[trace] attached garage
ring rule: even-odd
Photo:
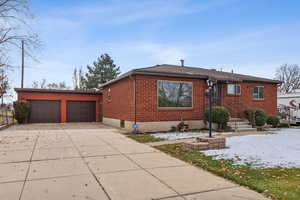
[[[31,110],[29,118],[29,122],[32,123],[59,123],[60,121],[60,101],[54,100],[51,101],[47,100],[30,100],[30,106]]]
[[[31,109],[31,113],[29,119],[29,123],[48,123],[81,122],[93,122],[102,121],[102,112],[100,109],[102,106],[102,93],[98,91],[90,90],[60,90],[44,89],[22,88],[14,88],[18,95],[18,100],[25,100],[29,102]]]
[[[95,122],[96,120],[96,102],[94,101],[68,101],[67,104],[67,122]]]

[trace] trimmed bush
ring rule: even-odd
[[[226,128],[226,125],[229,120],[229,112],[226,108],[219,106],[215,106],[213,107],[212,108],[212,122],[218,124],[218,129],[220,129],[222,130]],[[209,109],[206,109],[205,112],[205,121],[208,122],[209,120]]]
[[[251,125],[255,125],[255,110],[251,109],[246,109],[245,111],[244,109],[244,114],[245,118],[249,121]]]
[[[273,128],[277,127],[280,122],[280,121],[279,117],[275,116],[270,116],[268,117],[266,122],[268,122],[266,123],[273,126],[271,127],[275,127]]]
[[[257,126],[261,126],[265,125],[267,117],[267,116],[264,110],[256,110],[255,113],[255,125]]]
[[[21,123],[26,123],[28,119],[30,112],[30,107],[28,102],[26,101],[16,101],[13,103],[14,111],[15,119],[16,119],[18,123],[23,124]]]

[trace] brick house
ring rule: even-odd
[[[166,131],[175,126],[183,119],[190,127],[199,129],[204,127],[204,112],[208,105],[208,100],[205,94],[207,87],[207,80],[213,80],[215,84],[213,85],[214,91],[213,104],[226,107],[229,110],[231,117],[242,117],[242,114],[245,109],[262,109],[266,111],[268,115],[277,115],[277,87],[278,81],[264,78],[193,67],[170,65],[163,64],[145,68],[136,69],[128,72],[122,75],[117,78],[102,85],[103,105],[103,123],[132,130],[133,125],[136,123],[141,131]]]

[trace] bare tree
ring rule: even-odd
[[[26,46],[25,55],[30,57],[36,60],[34,56],[35,52],[41,45],[41,43],[37,35],[32,30],[27,22],[34,17],[30,14],[29,4],[29,0],[0,0],[0,89],[2,97],[6,93],[9,88],[8,82],[9,83],[6,71],[12,69],[10,63],[10,59],[9,55],[11,51],[21,49],[21,41],[23,41]]]
[[[8,90],[10,89],[9,85],[8,74],[7,76],[8,66],[8,57],[3,54],[0,51],[0,98],[3,98],[6,93],[7,95]]]
[[[294,91],[296,89],[300,88],[300,66],[296,64],[284,64],[276,70],[276,73],[275,78],[283,83],[279,86],[280,93],[290,93]]]
[[[45,83],[47,83],[46,79],[42,79],[41,81],[33,81],[32,86],[32,88],[37,88],[46,89],[47,88],[47,84]]]
[[[8,88],[9,90],[9,83],[5,68],[0,68],[0,97],[1,99],[4,95],[5,93],[6,95]]]
[[[72,76],[74,88],[76,90],[80,89],[84,89],[85,88],[84,81],[84,75],[82,69],[83,68],[74,68],[73,73],[73,78]]]
[[[8,59],[8,52],[13,49],[21,49],[21,41],[24,41],[26,48],[25,55],[33,57],[34,50],[40,47],[41,43],[37,35],[32,30],[26,21],[33,18],[30,12],[29,7],[29,0],[0,0],[0,57],[4,57],[4,58]],[[7,65],[8,62],[3,62],[0,59],[0,66]]]
[[[71,88],[69,87],[68,87],[64,81],[63,82],[55,83],[51,83],[47,84],[47,88],[50,89],[61,89],[66,90]]]
[[[64,81],[56,83],[55,82],[51,83],[47,83],[46,79],[42,79],[41,81],[35,81],[32,83],[32,87],[34,88],[49,89],[58,89],[67,90],[71,88],[68,86],[67,85]]]

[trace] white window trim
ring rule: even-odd
[[[158,109],[167,110],[178,110],[193,109],[193,103],[194,100],[193,95],[194,91],[193,86],[193,82],[185,81],[181,81],[165,80],[157,80],[156,86],[157,88],[156,94],[157,96],[157,107]],[[192,99],[191,104],[192,106],[190,107],[160,107],[159,104],[159,81],[175,82],[180,83],[188,83],[192,84],[192,95],[191,93]]]
[[[264,89],[263,98],[255,98],[254,95],[254,89],[255,87],[259,88],[266,88],[263,86],[254,86],[252,89],[252,96],[253,100],[264,100],[265,98],[265,89]],[[258,92],[258,94],[259,94],[259,93]]]
[[[239,84],[235,84],[229,83],[228,85],[227,83],[227,95],[241,95],[241,85]],[[240,90],[240,92],[235,94],[236,93],[230,93],[228,92],[229,90],[228,89],[229,85],[239,86]]]

